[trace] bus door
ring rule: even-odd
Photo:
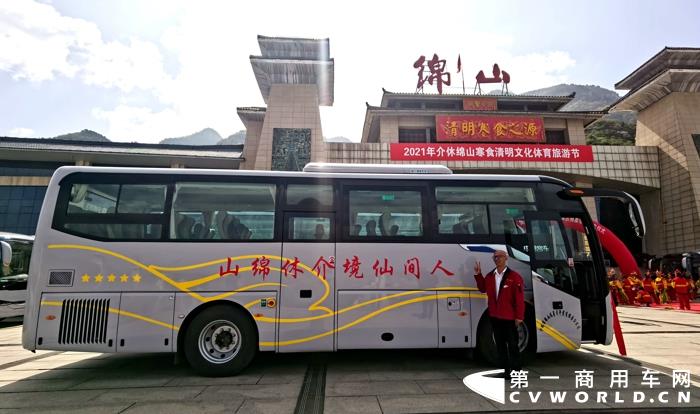
[[[605,279],[599,276],[605,273],[604,268],[596,266],[595,257],[603,258],[597,248],[598,242],[595,236],[595,229],[588,221],[584,213],[570,213],[560,212],[563,222],[568,243],[570,247],[574,264],[574,278],[570,287],[573,294],[581,300],[582,330],[581,338],[583,342],[607,343],[608,326],[612,322],[605,316],[611,314],[611,305],[609,296],[609,289]]]
[[[537,334],[537,352],[544,352],[578,348],[580,346],[582,329],[581,301],[575,294],[577,282],[574,261],[563,223],[559,214],[551,212],[539,212],[525,211],[524,215],[528,232],[528,250],[533,274],[532,278]]]
[[[333,212],[307,212],[296,211],[284,213],[284,230],[281,265],[281,287],[278,332],[278,352],[319,351],[331,351],[335,348],[333,331],[334,325],[335,293],[335,218]]]

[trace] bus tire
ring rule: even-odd
[[[191,367],[200,375],[216,377],[234,375],[240,372],[250,364],[257,350],[258,340],[257,331],[251,319],[241,311],[230,306],[217,305],[203,310],[193,318],[185,333],[184,344],[184,355]]]
[[[490,318],[487,310],[481,318],[478,326],[476,350],[477,350],[477,357],[489,365],[496,366],[500,366],[500,361],[498,357],[497,350],[493,334],[493,330]]]
[[[488,312],[485,313],[480,320],[477,335],[477,350],[478,356],[488,364],[495,366],[500,366],[500,362],[494,337],[493,336],[493,330]],[[525,319],[524,323],[518,327],[518,337],[521,361],[524,364],[532,360],[536,354],[536,336],[534,311],[531,306],[526,304]]]
[[[524,322],[519,329],[519,344],[522,364],[532,361],[535,357],[537,352],[537,335],[535,323],[535,316],[534,309],[528,304],[526,304],[525,313],[525,318]],[[525,337],[521,339],[520,335],[525,335]]]

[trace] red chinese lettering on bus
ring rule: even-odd
[[[321,256],[317,261],[312,269],[315,273],[323,278],[323,280],[326,280],[326,275],[327,269],[335,269],[335,258],[331,256],[328,261],[323,257],[325,256]]]
[[[354,255],[351,262],[350,258],[346,258],[343,265],[345,274],[349,277],[359,279],[365,276],[359,272],[361,263],[359,260],[358,256]]]
[[[404,275],[411,275],[420,280],[420,260],[416,257],[406,259],[406,263],[404,265]]]
[[[442,260],[438,259],[438,260],[431,272],[431,275],[435,275],[436,270],[440,270],[447,276],[452,276],[455,274],[442,266]]]
[[[236,264],[234,268],[233,269],[231,268],[232,260],[229,256],[227,259],[227,265],[225,270],[223,267],[224,266],[220,266],[219,272],[219,276],[221,277],[229,275],[238,276],[239,272],[239,265]]]
[[[393,272],[394,268],[389,263],[387,258],[383,258],[383,266],[378,258],[375,262],[372,267],[375,273],[376,277],[388,275],[393,277]]]
[[[269,264],[270,264],[270,260],[264,256],[255,259],[251,264],[252,271],[254,276],[261,274],[264,280],[269,275],[270,271]]]
[[[289,276],[291,272],[292,277],[296,279],[298,275],[304,273],[304,271],[298,267],[300,263],[298,257],[295,256],[293,261],[289,259],[285,259],[285,263],[281,270],[285,277]]]

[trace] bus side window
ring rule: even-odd
[[[294,216],[290,217],[287,227],[288,234],[287,239],[290,241],[327,241],[331,240],[331,219],[327,217],[308,215],[302,216]]]
[[[163,224],[165,220],[164,208],[167,186],[160,184],[151,185],[131,184],[124,184],[74,183],[65,191],[69,191],[68,202],[66,206],[57,206],[58,210],[65,208],[58,216],[62,217],[62,221],[58,225],[58,230],[65,230],[81,236],[111,240],[128,240],[161,239]]]
[[[286,188],[286,204],[290,207],[310,211],[314,211],[320,208],[329,209],[333,207],[333,186],[329,184],[289,184]]]
[[[377,189],[373,187],[371,190],[349,190],[348,195],[350,224],[348,222],[349,236],[356,238],[373,238],[419,237],[423,235],[423,223],[422,198],[421,191],[388,189]]]
[[[173,200],[170,238],[184,240],[229,240],[233,241],[256,240],[270,240],[274,238],[275,209],[276,201],[276,185],[263,183],[200,182],[181,182],[176,184]]]
[[[489,212],[491,223],[491,231],[493,235],[512,234],[523,234],[526,232],[524,218],[524,211],[536,211],[536,206],[533,204],[491,204],[489,207]]]
[[[485,205],[475,204],[450,204],[438,203],[439,234],[453,234],[458,235],[462,234],[475,235],[481,235],[489,233],[487,214]]]

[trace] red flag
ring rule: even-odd
[[[457,72],[458,74],[461,70],[461,54],[458,55],[457,68]]]

